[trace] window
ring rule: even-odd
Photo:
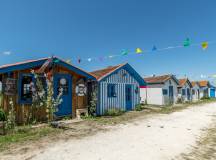
[[[192,89],[192,94],[195,95],[195,91],[196,90]]]
[[[168,93],[167,89],[163,89],[163,95],[167,95]]]
[[[186,93],[185,89],[182,89],[182,95],[186,95]]]
[[[34,77],[33,78],[33,74],[22,74],[20,75],[19,84],[19,103],[24,104],[28,104],[32,102],[32,100],[33,92],[35,91],[39,92],[40,89],[35,86],[34,84],[36,81]],[[45,91],[46,93],[46,78],[44,76],[40,75],[38,78],[42,84]]]
[[[107,89],[108,93],[107,92],[108,96],[109,97],[116,97],[116,89],[115,84],[108,84],[107,88],[108,87]]]
[[[58,95],[60,91],[63,90],[63,95],[68,95],[69,91],[68,79],[61,77],[63,78],[58,79]]]
[[[21,82],[20,87],[21,87],[20,90],[20,99],[22,103],[28,102],[27,103],[32,101],[32,91],[31,89],[33,81],[33,77],[30,73],[29,75],[21,75],[20,84]]]

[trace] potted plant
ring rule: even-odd
[[[2,111],[4,110],[0,108],[0,134],[5,134],[5,127],[6,115],[4,111]]]

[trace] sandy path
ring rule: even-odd
[[[214,117],[213,116],[216,112],[216,103],[212,103],[201,106],[194,107],[170,114],[166,115],[155,115],[150,118],[137,121],[133,123],[129,123],[125,125],[120,125],[108,132],[103,133],[99,132],[96,136],[87,137],[79,140],[70,140],[66,142],[61,141],[43,150],[33,151],[24,155],[18,155],[15,157],[7,157],[7,159],[24,159],[24,157],[32,157],[29,159],[38,160],[113,160],[166,160],[173,159],[180,154],[188,152],[191,146],[194,145],[197,139],[201,134],[211,123]]]

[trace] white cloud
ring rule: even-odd
[[[3,55],[7,55],[7,56],[11,55],[11,51],[6,51],[2,52]]]

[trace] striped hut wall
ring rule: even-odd
[[[139,84],[132,75],[129,74],[125,69],[121,69],[116,73],[114,73],[107,77],[99,83],[100,88],[99,86],[100,92],[99,90],[100,96],[99,104],[100,110],[100,115],[103,115],[107,110],[117,108],[121,109],[125,111],[126,109],[126,101],[125,88],[126,84],[128,84],[132,85],[132,108],[134,109],[137,104],[139,104],[140,100],[140,94],[139,90],[138,93],[135,93],[136,88],[140,89],[139,88]],[[116,97],[108,97],[108,93],[107,88],[108,84],[115,84],[116,86]],[[122,76],[125,75],[126,73],[126,76]]]

